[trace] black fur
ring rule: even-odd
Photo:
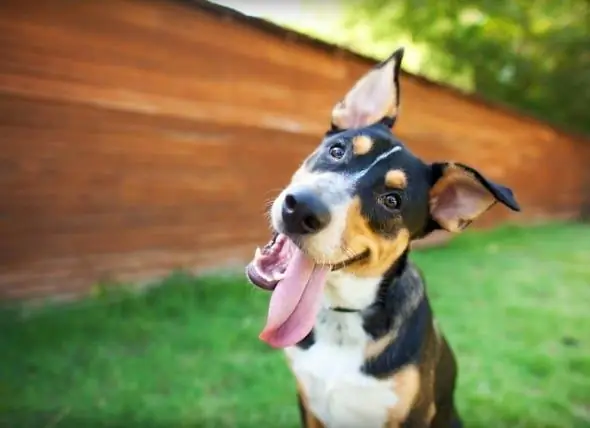
[[[416,307],[410,310],[410,314],[404,314],[403,310],[388,312],[385,305],[380,308],[384,316],[390,317],[392,324],[397,321],[399,325],[396,338],[378,357],[366,361],[362,369],[364,373],[379,378],[384,378],[394,373],[399,369],[411,363],[418,363],[420,351],[425,337],[424,333],[427,326],[432,319],[430,307],[425,297],[421,297]],[[401,306],[407,303],[412,286],[403,284],[404,280],[400,278],[392,283],[387,299],[391,302],[390,306]],[[371,334],[369,329],[367,333]]]
[[[296,346],[300,348],[305,350],[310,348],[315,342],[314,332],[313,329],[312,329],[305,338],[300,341]]]

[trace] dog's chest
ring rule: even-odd
[[[383,427],[387,420],[388,410],[395,406],[399,398],[395,395],[393,382],[389,380],[379,380],[361,373],[364,358],[364,354],[369,338],[362,326],[362,317],[357,313],[343,313],[322,309],[319,314],[314,331],[315,344],[306,350],[293,347],[286,350],[292,369],[312,411],[328,428]]]

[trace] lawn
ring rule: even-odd
[[[279,352],[270,349],[256,338],[265,318],[268,295],[249,286],[242,277],[193,278],[177,272],[160,286],[138,296],[122,291],[108,293],[66,306],[28,310],[4,309],[0,315],[0,426],[9,428],[86,428],[109,427],[133,428],[228,427],[298,427],[298,418],[293,381]],[[460,372],[458,403],[467,428],[481,427],[573,428],[590,427],[590,226],[559,224],[526,229],[507,227],[489,232],[468,232],[446,247],[415,252],[414,259],[425,271],[435,312],[459,358]]]

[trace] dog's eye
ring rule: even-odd
[[[342,144],[338,143],[330,147],[329,152],[330,156],[335,159],[339,160],[343,158],[345,154],[345,149]]]
[[[400,208],[402,200],[400,195],[397,193],[390,193],[385,195],[384,195],[380,198],[381,200],[382,205],[384,205],[387,209],[392,210],[396,210]]]

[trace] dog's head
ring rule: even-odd
[[[315,277],[324,277],[328,271],[337,268],[359,277],[379,277],[385,274],[408,247],[413,239],[420,238],[437,229],[459,232],[498,201],[513,210],[520,210],[511,190],[486,178],[475,169],[459,163],[447,162],[428,164],[417,157],[390,132],[397,117],[400,102],[399,73],[403,53],[401,49],[361,78],[332,111],[332,127],[320,144],[295,173],[290,184],[277,197],[271,208],[271,223],[277,235],[269,245],[260,251],[247,270],[251,282],[268,289],[288,280],[301,284],[302,291],[295,285],[289,285],[290,293],[284,292],[281,305],[294,293],[303,296]],[[285,342],[270,336],[279,346]],[[310,271],[302,275],[294,270]],[[281,322],[274,323],[280,327],[285,329]]]

